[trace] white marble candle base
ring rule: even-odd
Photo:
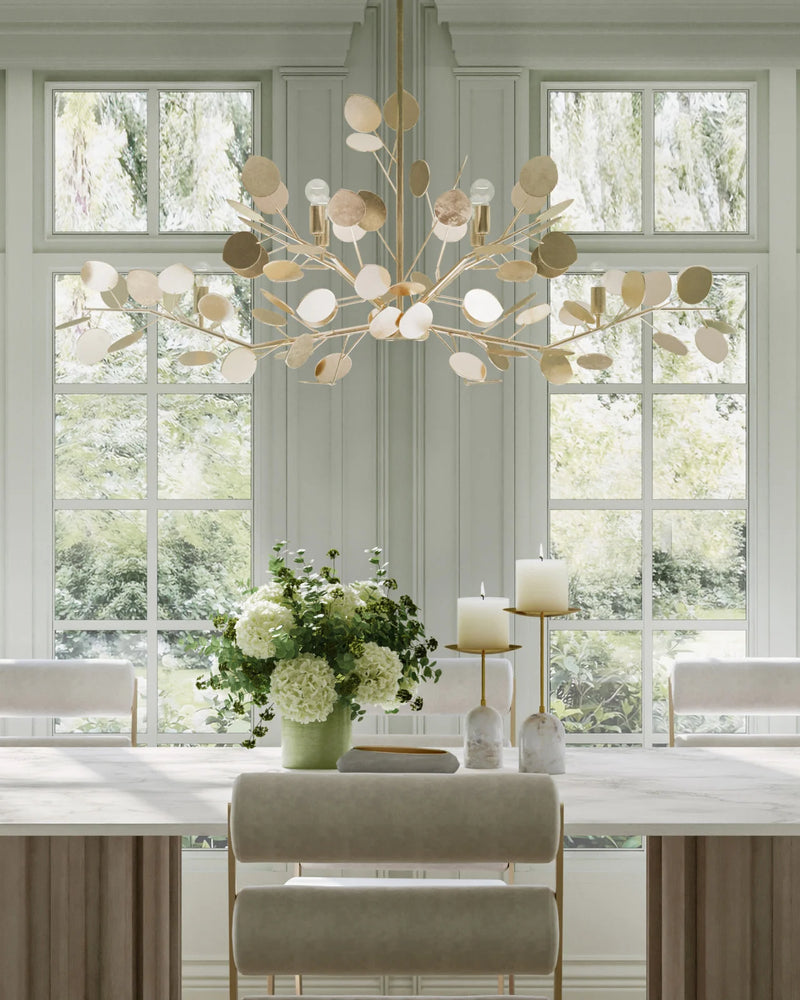
[[[527,718],[521,726],[519,742],[519,772],[559,774],[565,773],[565,751],[566,747],[565,732],[561,721],[552,713],[535,713]]]
[[[465,724],[465,745],[464,764],[467,769],[500,769],[503,763],[503,727],[501,715],[492,706],[482,705],[473,709],[467,714]]]

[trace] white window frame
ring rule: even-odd
[[[751,80],[715,80],[700,81],[688,76],[685,80],[636,80],[572,81],[545,79],[540,86],[541,143],[543,152],[549,149],[549,91],[639,92],[642,96],[642,232],[576,232],[583,246],[591,246],[592,242],[619,241],[660,241],[667,246],[679,240],[682,244],[710,249],[727,249],[732,241],[750,251],[758,240],[757,223],[759,216],[756,203],[759,194],[758,173],[758,84]],[[745,233],[655,231],[654,115],[653,93],[664,90],[679,92],[742,91],[747,93],[748,120],[747,211],[747,229]]]

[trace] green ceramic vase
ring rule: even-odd
[[[336,767],[336,761],[351,747],[351,721],[349,704],[338,702],[328,717],[323,722],[300,723],[286,719],[282,719],[282,766],[291,769],[332,769]]]

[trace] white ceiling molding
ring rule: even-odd
[[[363,23],[366,0],[232,0],[222,5],[218,0],[195,0],[191,2],[159,0],[27,0],[23,2],[0,3],[0,67],[30,66],[47,69],[74,68],[77,62],[85,69],[203,69],[217,70],[240,66],[245,70],[265,69],[286,65],[309,66],[341,66],[346,60],[354,25]]]
[[[695,68],[740,67],[756,69],[774,65],[800,65],[800,4],[795,0],[744,3],[739,0],[709,0],[666,3],[662,0],[567,0],[536,2],[527,0],[435,0],[439,19],[449,27],[457,63],[467,66],[522,66],[540,69],[615,68],[622,63],[626,69],[653,69],[681,65]]]

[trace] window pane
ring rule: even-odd
[[[559,183],[551,200],[555,202],[570,198],[575,199],[558,228],[573,232],[639,232],[642,228],[642,130],[641,93],[634,91],[615,92],[611,91],[570,90],[566,91],[549,91],[549,151],[559,169]]]
[[[747,231],[747,136],[748,96],[746,91],[657,91],[654,95],[655,130],[655,230],[665,232],[724,232],[743,233]]]
[[[57,510],[55,514],[55,615],[56,619],[139,620],[146,618],[146,545],[145,512],[138,510],[112,511],[84,510]]]
[[[216,709],[215,699],[219,697],[216,691],[200,690],[196,687],[196,680],[210,671],[213,660],[194,650],[186,648],[186,640],[197,634],[184,631],[160,631],[158,637],[159,659],[159,732],[224,733],[228,732],[245,733],[249,732],[248,720],[238,717],[233,724]]]
[[[667,510],[653,512],[653,614],[656,619],[741,619],[745,617],[746,599],[746,512],[741,510],[727,511],[704,510],[692,511]]]
[[[59,395],[55,398],[55,493],[57,498],[81,499],[116,498],[143,498],[146,494],[146,397],[142,395],[120,394]]]
[[[641,617],[641,515],[638,511],[596,510],[552,510],[550,519],[552,555],[566,560],[570,579],[570,604],[581,609],[579,617],[598,619],[628,619]]]
[[[642,727],[641,705],[642,679],[641,633],[637,631],[581,631],[552,629],[550,636],[550,662],[551,710],[561,718],[567,733],[639,733]]]
[[[654,633],[653,646],[654,679],[653,688],[653,723],[655,732],[667,734],[668,730],[667,684],[669,671],[675,658],[681,654],[703,657],[738,658],[746,656],[746,633],[742,631],[699,631],[680,630],[676,631],[658,631]],[[676,717],[676,732],[745,732],[745,718],[738,716],[687,716]]]
[[[570,346],[578,355],[594,352],[608,354],[614,362],[608,369],[600,371],[587,370],[574,365],[581,383],[636,382],[641,381],[641,321],[630,320],[601,335],[589,335]],[[599,283],[600,275],[590,274],[570,273],[551,280],[549,284],[552,313],[550,320],[550,343],[572,335],[575,331],[573,326],[562,323],[558,317],[565,300],[579,301],[589,307],[592,286]]]
[[[165,511],[159,513],[158,598],[159,618],[163,620],[206,619],[221,610],[230,610],[241,598],[243,588],[250,584],[250,511],[224,510],[220,511]]]
[[[550,399],[550,492],[553,499],[641,498],[641,396],[635,395],[553,394]]]
[[[55,91],[54,99],[54,232],[145,232],[147,228],[146,200],[147,196],[146,136],[147,126],[146,92]]]
[[[128,659],[133,663],[138,681],[138,733],[146,732],[146,681],[147,645],[145,632],[112,630],[106,631],[65,631],[56,631],[54,639],[54,656],[59,659],[77,658]],[[130,722],[128,717],[120,719],[93,719],[60,719],[55,728],[55,732],[130,732]]]
[[[227,204],[226,199],[243,200],[244,193],[240,178],[242,167],[253,149],[253,91],[163,91],[159,93],[160,149],[160,232],[227,232],[241,228],[235,211]]]
[[[710,293],[705,301],[703,314],[692,312],[672,312],[658,311],[653,314],[652,321],[654,330],[672,334],[685,343],[689,349],[687,354],[679,356],[653,345],[653,377],[655,383],[745,383],[747,376],[747,276],[743,274],[715,274]],[[695,333],[704,321],[701,316],[725,321],[737,329],[734,333],[725,335],[730,349],[728,355],[722,363],[711,363],[697,349],[694,342]]]
[[[190,330],[168,320],[158,320],[158,365],[159,381],[163,383],[203,383],[224,381],[219,371],[220,361],[206,367],[185,367],[177,359],[185,351],[204,350],[219,351],[221,342],[218,338]],[[223,324],[221,329],[229,335],[251,342],[250,311],[252,300],[252,281],[235,275],[213,274],[198,274],[196,280],[210,291],[225,295],[232,303],[236,313],[233,319]],[[192,311],[191,295],[185,295],[176,311],[188,314]]]
[[[708,394],[656,395],[653,402],[653,496],[658,499],[712,499],[743,499],[745,495],[746,467],[746,400],[743,394]]]
[[[243,394],[203,394],[159,395],[159,444],[158,467],[159,497],[191,499],[249,499],[251,458],[250,443],[250,396]]]
[[[146,380],[146,335],[125,349],[106,356],[100,364],[87,365],[77,360],[75,353],[75,344],[80,335],[90,326],[103,326],[116,340],[146,327],[146,318],[141,314],[127,314],[103,313],[102,320],[96,319],[60,330],[55,330],[55,378],[57,382],[72,383],[109,383],[142,382]],[[62,274],[55,277],[55,326],[86,315],[85,307],[104,307],[100,294],[86,291],[78,274]]]

